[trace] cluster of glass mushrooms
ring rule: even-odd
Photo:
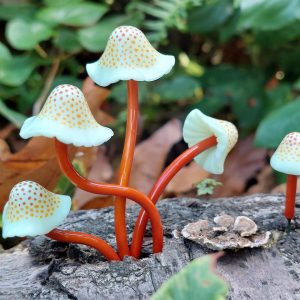
[[[87,233],[58,229],[70,211],[72,199],[68,196],[54,194],[35,182],[23,181],[13,187],[3,213],[3,237],[46,235],[50,238],[58,241],[82,244],[95,248],[109,260],[121,260],[128,255],[139,258],[148,219],[151,223],[154,254],[163,251],[163,229],[159,213],[155,205],[167,185],[181,168],[194,159],[203,168],[214,175],[223,173],[225,159],[238,140],[238,133],[235,126],[229,122],[212,118],[195,109],[188,114],[183,127],[183,136],[189,148],[178,157],[165,169],[152,188],[149,194],[145,195],[134,188],[128,187],[136,141],[139,114],[138,95],[138,81],[153,81],[170,72],[175,62],[174,56],[161,54],[154,49],[141,31],[133,26],[122,26],[115,29],[109,38],[105,51],[98,61],[87,65],[87,73],[97,85],[106,86],[121,80],[127,80],[128,100],[126,134],[117,184],[94,182],[81,176],[74,168],[68,156],[68,144],[87,147],[98,146],[108,141],[113,135],[113,131],[97,123],[92,114],[81,90],[74,86],[67,84],[57,86],[51,93],[39,114],[26,120],[21,129],[20,136],[25,139],[35,136],[54,138],[57,157],[61,169],[74,185],[81,189],[92,193],[115,196],[114,207],[117,251],[101,238]],[[274,168],[292,174],[288,183],[290,204],[295,197],[294,186],[294,175],[299,175],[292,161],[290,165],[292,170],[287,169],[289,165],[284,161],[290,159],[290,149],[297,147],[299,155],[299,143],[292,137],[285,140],[273,157],[271,162]],[[139,204],[142,208],[136,222],[130,246],[127,237],[125,212],[127,198]],[[287,219],[294,218],[289,209]]]

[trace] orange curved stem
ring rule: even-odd
[[[286,194],[285,213],[284,211],[285,216],[289,221],[293,219],[295,215],[295,201],[296,197],[297,181],[297,176],[293,175],[288,175],[287,177]]]
[[[165,170],[158,179],[149,194],[149,197],[154,204],[156,204],[160,196],[167,185],[177,173],[180,169],[193,159],[196,156],[202,152],[216,145],[217,141],[215,136],[212,136],[198,143],[185,151],[172,162]],[[136,222],[133,234],[132,242],[131,247],[131,255],[137,258],[139,257],[142,245],[144,235],[146,227],[148,220],[148,216],[146,211],[142,209],[140,213]]]
[[[122,186],[128,186],[132,165],[137,134],[139,109],[138,106],[138,82],[130,79],[127,83],[128,99],[127,120],[126,129],[126,133],[122,157],[119,172],[119,184]],[[126,219],[125,215],[126,207],[126,198],[122,197],[116,197],[114,202],[115,214],[115,228],[117,245],[119,254],[122,258],[130,253],[128,244],[126,228]]]
[[[96,249],[97,250],[110,261],[114,260],[115,261],[119,261],[121,260],[117,253],[114,250],[110,245],[100,238],[92,235],[80,232],[77,232],[66,230],[55,229],[50,232],[46,235],[50,238],[57,241],[70,243],[83,244],[91,247]]]
[[[153,237],[153,252],[156,253],[161,252],[163,247],[163,230],[161,222],[160,214],[155,206],[148,197],[143,194],[132,188],[119,186],[119,185],[108,184],[104,184],[100,182],[94,182],[83,177],[75,170],[72,164],[69,159],[68,154],[68,146],[55,139],[55,144],[56,152],[59,164],[61,169],[74,185],[78,186],[81,189],[92,193],[117,196],[124,197],[128,198],[139,204],[146,210],[149,215],[152,227]]]

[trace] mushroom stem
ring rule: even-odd
[[[158,179],[149,194],[149,197],[154,204],[156,204],[160,196],[168,184],[181,168],[185,166],[189,162],[196,156],[202,152],[216,145],[217,141],[215,136],[212,136],[198,143],[185,151],[172,162],[165,170]],[[141,210],[135,225],[135,228],[133,234],[130,254],[135,257],[138,258],[140,254],[141,248],[146,227],[148,220],[148,216],[146,210]]]
[[[66,230],[55,229],[50,232],[46,235],[50,238],[57,241],[70,243],[83,244],[91,247],[96,249],[97,250],[110,261],[114,260],[115,261],[119,261],[121,260],[117,253],[114,250],[109,244],[100,238],[92,235],[80,232],[77,232]]]
[[[118,181],[121,186],[128,186],[129,182],[132,165],[137,134],[138,124],[139,111],[138,102],[138,82],[133,80],[127,81],[128,101],[126,133],[122,157],[119,172],[119,176]],[[115,227],[117,246],[120,257],[122,258],[127,255],[128,256],[130,251],[129,250],[126,228],[126,219],[125,215],[126,207],[126,198],[122,197],[116,197],[114,202],[115,214]]]
[[[287,176],[286,195],[285,212],[284,213],[287,220],[290,220],[294,218],[295,214],[295,203],[297,184],[297,176],[295,175],[289,175]]]
[[[163,247],[163,230],[160,215],[156,207],[148,197],[142,193],[132,188],[127,187],[123,187],[119,185],[108,184],[99,182],[94,182],[83,177],[75,170],[72,164],[69,159],[68,154],[68,149],[67,145],[62,143],[56,139],[55,142],[56,153],[61,170],[63,171],[65,175],[73,184],[77,186],[81,189],[89,192],[97,194],[110,195],[128,198],[141,205],[149,215],[152,227],[153,237],[153,252],[156,253],[161,252]]]

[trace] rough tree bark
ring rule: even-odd
[[[108,263],[95,251],[84,246],[62,244],[48,239],[42,236],[26,242],[14,249],[0,255],[0,299],[143,299],[147,299],[168,277],[177,272],[191,260],[211,252],[195,243],[173,235],[174,230],[181,230],[187,223],[196,221],[201,218],[211,220],[217,215],[224,212],[233,216],[243,215],[251,217],[258,225],[260,230],[271,230],[275,238],[274,244],[266,249],[252,249],[228,252],[218,262],[218,270],[229,284],[230,292],[228,299],[300,299],[300,199],[297,199],[297,217],[290,235],[284,234],[286,222],[282,214],[285,197],[276,195],[254,195],[246,197],[228,198],[207,201],[196,199],[167,199],[157,204],[162,216],[165,232],[165,245],[163,253],[155,256],[149,254],[152,244],[148,231],[144,246],[143,259],[137,261],[127,257],[124,262],[116,262]],[[113,212],[110,207],[102,210],[81,211],[71,214],[61,228],[88,232],[101,236],[115,246],[113,219]],[[138,212],[138,207],[133,206],[128,208],[128,224],[133,224]],[[132,232],[132,227],[128,225],[128,232]]]

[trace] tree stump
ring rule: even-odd
[[[157,255],[151,255],[152,242],[149,230],[147,231],[141,260],[128,257],[122,262],[108,262],[94,250],[84,246],[56,242],[42,236],[28,240],[15,248],[0,254],[0,299],[90,299],[148,299],[161,285],[165,280],[178,271],[191,260],[211,252],[197,244],[182,237],[179,233],[186,224],[202,219],[212,220],[215,216],[224,213],[234,216],[243,215],[252,218],[263,231],[269,230],[273,232],[274,242],[269,248],[248,249],[236,251],[228,251],[218,262],[217,267],[218,271],[228,283],[230,288],[228,299],[286,299],[300,299],[300,198],[297,199],[297,216],[290,235],[285,234],[286,221],[282,214],[284,203],[284,195],[253,195],[245,197],[227,198],[208,200],[184,198],[166,199],[158,204],[164,226],[164,252]],[[87,232],[100,236],[115,246],[113,215],[112,207],[100,210],[79,211],[71,214],[60,228]],[[139,211],[139,206],[129,206],[127,216],[128,232],[132,232],[132,227]]]

